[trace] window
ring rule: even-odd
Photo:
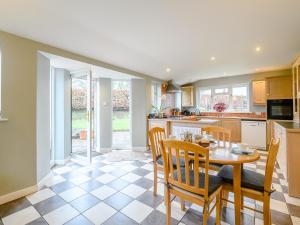
[[[182,103],[181,94],[182,93],[178,92],[176,93],[175,94],[175,107],[179,109],[180,111],[181,109]]]
[[[211,89],[208,89],[204,90],[200,90],[199,97],[198,107],[200,110],[201,111],[211,111],[212,105],[212,96]]]
[[[159,108],[161,105],[161,83],[157,82],[152,82],[151,92],[152,106]]]
[[[238,85],[230,86],[198,88],[197,93],[197,104],[200,111],[204,111],[209,112],[214,111],[213,106],[218,103],[225,103],[227,107],[226,112],[249,112],[249,103],[248,84],[240,84]]]

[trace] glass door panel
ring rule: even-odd
[[[78,156],[86,159],[91,162],[92,135],[91,116],[91,91],[92,93],[91,86],[91,74],[89,73],[84,75],[73,75],[71,81],[72,79],[72,97],[71,101],[72,109],[72,153]]]
[[[114,149],[128,149],[131,147],[131,143],[130,120],[131,122],[130,113],[130,82],[122,80],[112,80],[112,98],[113,102],[112,129],[113,133],[112,144]]]

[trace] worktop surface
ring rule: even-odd
[[[201,119],[195,120],[188,119],[168,118],[153,118],[155,119],[150,119],[148,120],[153,121],[157,120],[160,121],[164,121],[180,123],[202,123],[213,124],[217,122],[219,122],[219,120],[215,119],[199,118]]]
[[[288,122],[290,121],[274,121],[278,124],[284,128],[289,132],[300,132],[300,123],[296,123],[292,121]]]

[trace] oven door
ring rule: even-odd
[[[282,120],[293,120],[293,100],[291,99],[282,99],[278,100],[268,100],[267,103],[267,119]]]

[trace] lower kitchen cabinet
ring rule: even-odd
[[[280,144],[277,157],[277,161],[283,174],[284,174],[285,178],[287,178],[287,158],[286,139],[286,132],[284,128],[275,122],[274,121],[273,132],[274,138],[278,139],[279,137],[280,141]]]
[[[225,128],[230,130],[231,132],[231,141],[234,142],[241,142],[241,120],[239,119],[222,119],[221,126]]]
[[[287,180],[288,184],[288,193],[290,196],[300,198],[300,180],[299,165],[300,153],[299,149],[300,143],[300,128],[295,129],[289,127],[293,127],[293,122],[273,122],[273,138],[280,138],[280,144],[278,153],[277,157],[277,161],[279,165],[281,171]]]

